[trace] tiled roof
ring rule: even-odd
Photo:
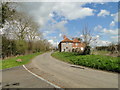
[[[75,43],[80,43],[80,41],[76,38],[72,41]]]
[[[76,48],[85,47],[85,43],[80,42],[77,38],[75,38],[72,40],[68,39],[65,35],[63,36],[64,40],[62,40],[59,44],[59,46],[61,42],[69,42],[73,43],[72,46],[74,48]],[[76,44],[77,42],[77,46]]]
[[[86,45],[83,43],[81,43],[77,46],[80,47],[84,47]]]
[[[65,39],[60,42],[73,42],[73,41],[69,39],[66,37],[67,38],[63,38]]]
[[[83,43],[78,43],[78,44],[77,46],[74,42],[72,46],[72,47],[76,47],[74,48],[81,47],[85,47],[85,44]]]

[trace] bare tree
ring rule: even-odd
[[[1,15],[0,21],[1,25],[0,23],[0,27],[4,27],[2,26],[4,25],[6,21],[11,20],[14,16],[14,15],[16,12],[16,10],[15,10],[18,4],[17,3],[9,2],[1,2],[0,5],[0,9],[1,7],[0,12],[0,17]]]
[[[97,43],[96,39],[97,41],[97,38],[93,37],[93,35],[91,34],[93,34],[91,30],[91,28],[90,30],[86,24],[82,30],[82,38],[84,42],[86,45],[87,46],[89,46],[92,42]]]
[[[36,38],[40,37],[41,35],[41,33],[37,30],[39,29],[39,25],[37,23],[24,13],[16,13],[14,16],[13,20],[11,21],[7,21],[5,25],[4,32],[8,38],[12,38],[18,40],[26,40],[31,41],[35,39]]]

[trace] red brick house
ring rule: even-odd
[[[65,38],[59,43],[58,48],[59,46],[59,51],[62,52],[72,52],[79,49],[79,50],[84,51],[85,45],[86,44],[80,41],[76,38],[75,38],[72,40],[68,39],[65,35],[63,38]]]

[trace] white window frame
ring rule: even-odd
[[[75,43],[76,46],[78,46],[78,43]]]

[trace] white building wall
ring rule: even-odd
[[[68,42],[66,43],[61,43],[61,52],[72,52],[72,43]]]

